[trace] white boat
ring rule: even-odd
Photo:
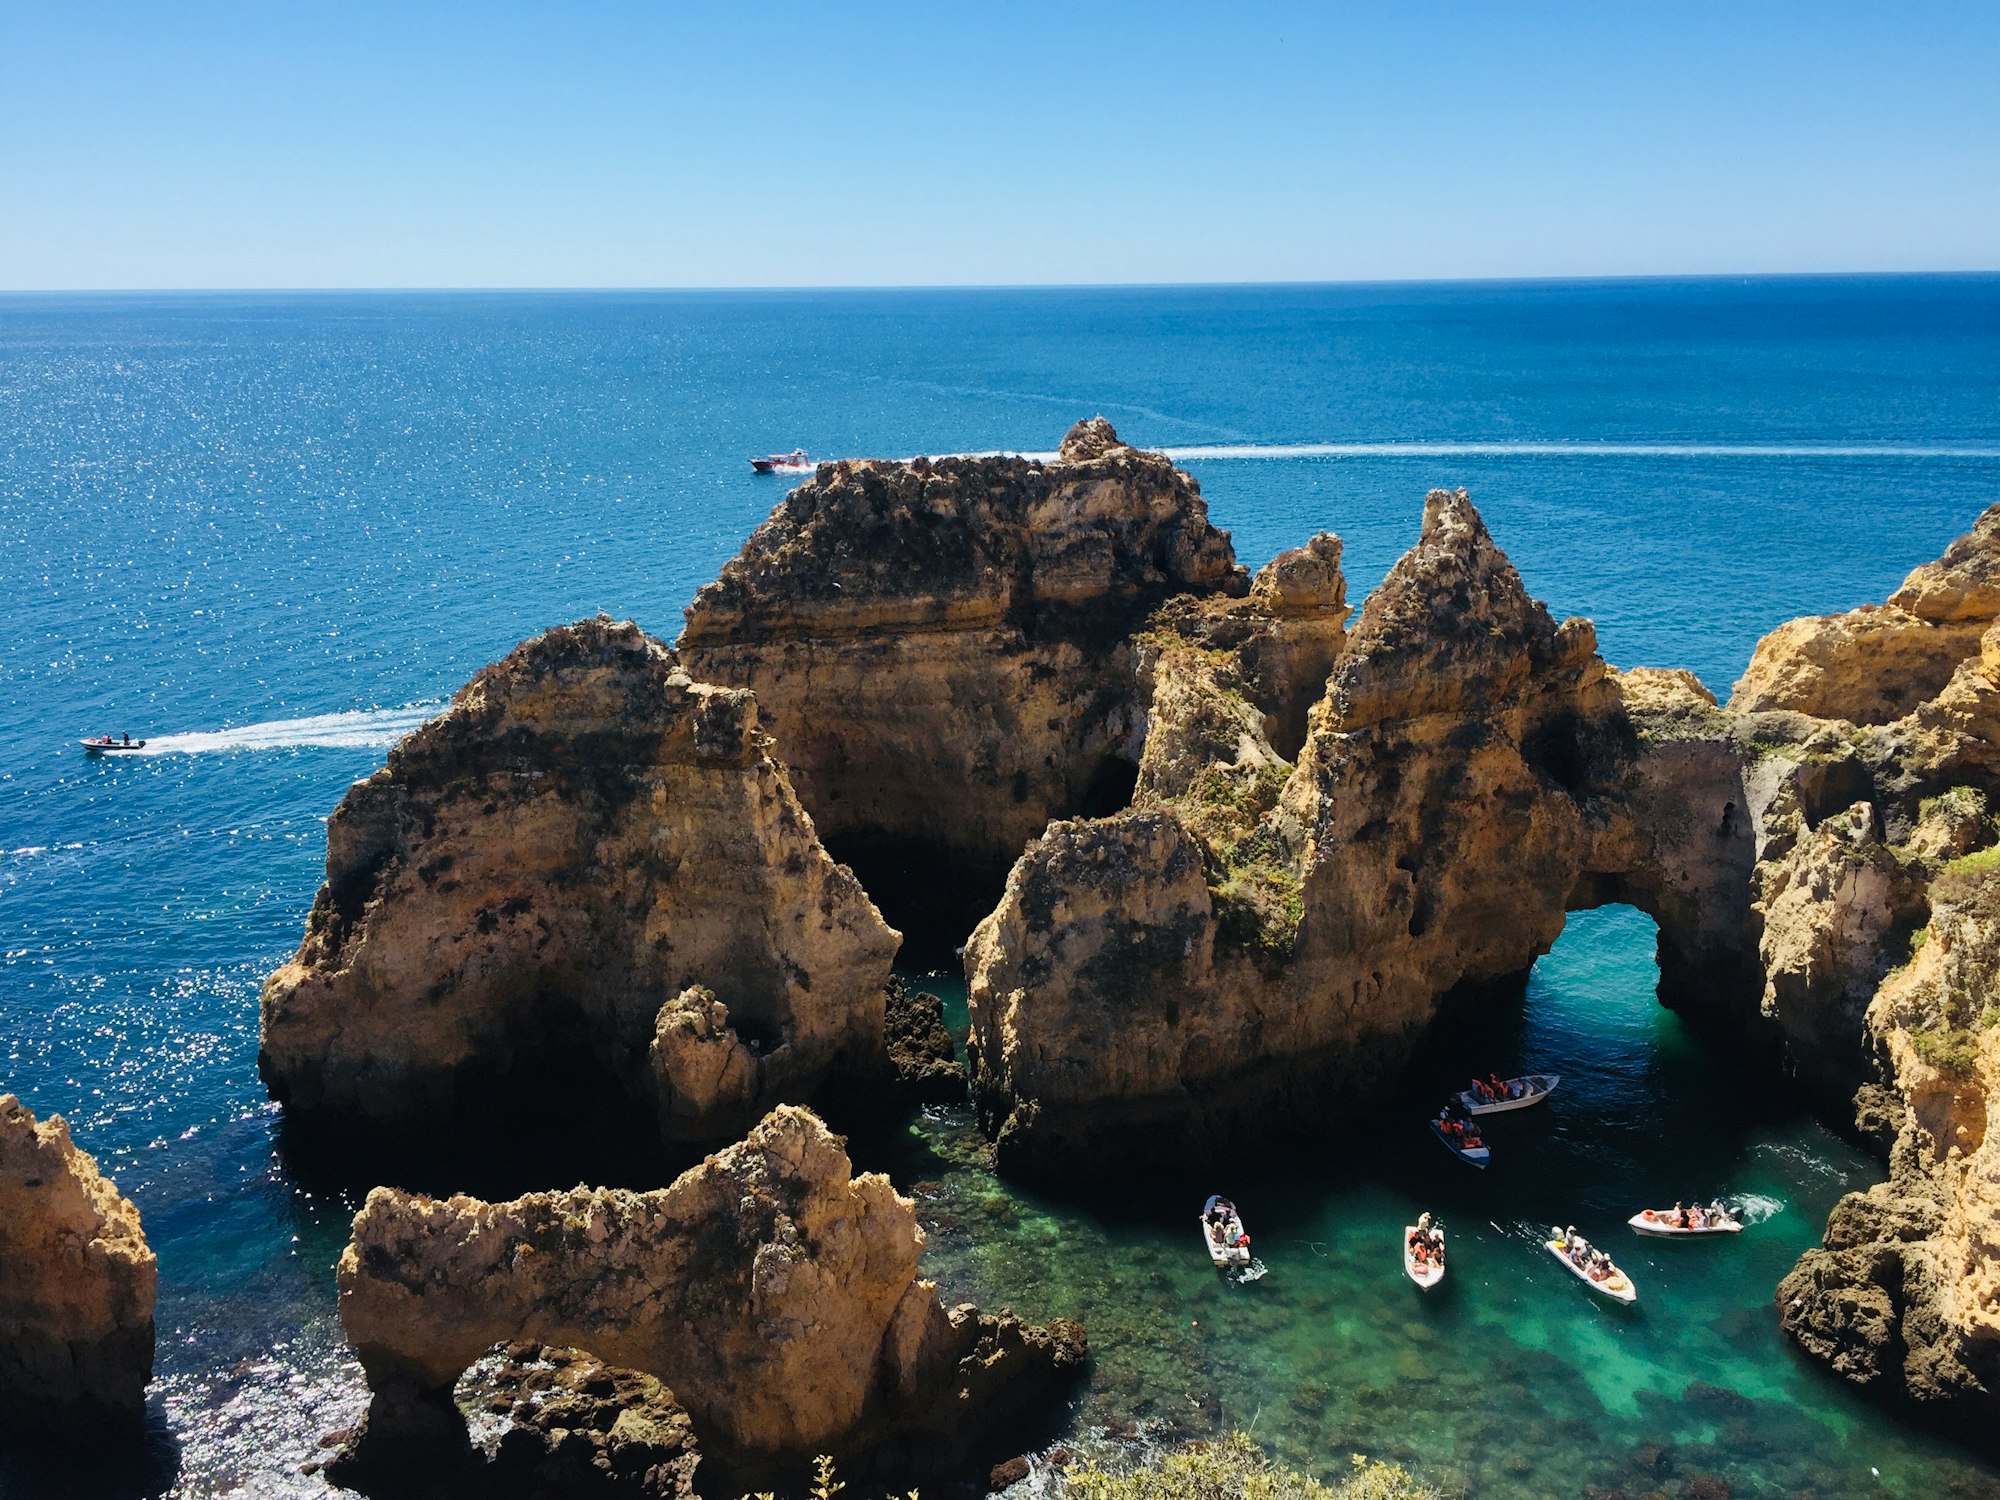
[[[1642,1235],[1666,1238],[1688,1238],[1741,1232],[1743,1225],[1739,1219],[1727,1216],[1720,1222],[1710,1225],[1680,1225],[1674,1222],[1672,1209],[1644,1209],[1630,1217],[1627,1222],[1634,1231]]]
[[[1420,1289],[1428,1290],[1438,1285],[1444,1279],[1445,1267],[1441,1257],[1420,1267],[1416,1264],[1410,1241],[1417,1231],[1417,1226],[1407,1224],[1404,1228],[1403,1251],[1403,1261],[1406,1274]]]
[[[1471,1147],[1462,1147],[1450,1139],[1444,1132],[1436,1119],[1428,1123],[1432,1133],[1453,1155],[1475,1167],[1484,1169],[1490,1161],[1490,1149],[1483,1144]]]
[[[778,473],[803,473],[812,471],[813,465],[804,449],[795,449],[786,454],[773,453],[760,458],[752,458],[750,462],[754,470],[759,474]]]
[[[1544,1242],[1545,1248],[1568,1270],[1594,1291],[1611,1300],[1628,1306],[1637,1300],[1637,1290],[1628,1277],[1613,1264],[1608,1275],[1600,1279],[1572,1260],[1567,1251],[1567,1242],[1560,1239],[1549,1239]]]
[[[1484,1100],[1471,1089],[1462,1091],[1455,1097],[1468,1114],[1476,1116],[1505,1112],[1527,1108],[1544,1100],[1559,1084],[1561,1075],[1545,1075],[1537,1074],[1506,1080],[1511,1095],[1516,1085],[1522,1090],[1518,1096],[1495,1100]]]
[[[1217,1268],[1227,1270],[1250,1266],[1252,1259],[1248,1236],[1233,1206],[1229,1207],[1226,1217],[1220,1223],[1212,1224],[1209,1216],[1223,1200],[1217,1195],[1212,1195],[1204,1205],[1199,1222],[1204,1248]]]
[[[136,752],[144,749],[147,742],[143,739],[134,741],[129,738],[115,739],[110,736],[82,739],[80,743],[87,753],[96,756]]]

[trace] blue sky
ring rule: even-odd
[[[1331,5],[755,4],[26,4],[0,0],[0,288],[995,284],[2000,268],[2000,4],[1845,4]]]

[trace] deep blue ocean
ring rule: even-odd
[[[1688,666],[1724,696],[1760,633],[1787,617],[1879,600],[2000,497],[2000,276],[1394,286],[923,292],[0,297],[0,1089],[58,1113],[140,1206],[161,1263],[158,1376],[147,1451],[127,1461],[0,1455],[0,1495],[323,1494],[298,1468],[363,1402],[333,1311],[332,1272],[355,1196],[304,1177],[285,1156],[255,1071],[258,983],[296,946],[324,859],[324,816],[395,738],[523,636],[603,608],[671,638],[684,605],[783,494],[744,459],[802,444],[817,457],[1053,448],[1071,421],[1101,411],[1129,441],[1179,452],[1251,567],[1324,527],[1341,534],[1355,604],[1415,535],[1427,488],[1466,485],[1536,595],[1594,621],[1610,662]],[[1722,1472],[1739,1495],[2000,1494],[1993,1467],[1860,1401],[1778,1338],[1769,1294],[1837,1197],[1879,1169],[1765,1084],[1742,1079],[1652,1001],[1651,924],[1614,908],[1579,916],[1478,1055],[1563,1072],[1563,1092],[1499,1137],[1495,1169],[1476,1180],[1392,1113],[1335,1159],[1261,1159],[1231,1185],[1273,1274],[1251,1288],[1218,1287],[1192,1238],[1203,1182],[1183,1202],[1051,1199],[995,1183],[973,1164],[963,1116],[943,1110],[868,1151],[924,1204],[934,1270],[954,1294],[1087,1320],[1099,1361],[1072,1425],[1246,1426],[1291,1462],[1333,1472],[1356,1450],[1392,1455],[1482,1496],[1649,1488],[1631,1456],[1663,1444],[1677,1476]],[[1757,1222],[1733,1245],[1661,1248],[1622,1240],[1617,1220],[1645,1201],[1728,1191],[1749,1196]],[[1637,1315],[1613,1318],[1537,1250],[1533,1227],[1559,1218],[1614,1246],[1643,1292]],[[1422,1305],[1397,1273],[1396,1231],[1420,1203],[1443,1211],[1457,1246],[1447,1297]],[[88,762],[77,737],[108,730],[152,739],[144,759]]]

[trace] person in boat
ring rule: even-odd
[[[1497,1101],[1507,1100],[1513,1097],[1508,1082],[1500,1078],[1497,1072],[1489,1075],[1488,1085],[1491,1096]]]
[[[1718,1198],[1710,1206],[1713,1216],[1712,1223],[1718,1225],[1734,1222],[1734,1216],[1730,1209]]]
[[[1682,1201],[1677,1199],[1669,1216],[1669,1221],[1674,1227],[1684,1228],[1688,1227],[1688,1216]]]

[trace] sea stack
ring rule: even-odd
[[[459,1196],[441,1202],[380,1187],[370,1194],[338,1269],[341,1318],[376,1395],[356,1454],[407,1447],[412,1431],[431,1441],[452,1425],[450,1394],[461,1373],[495,1344],[527,1339],[586,1350],[601,1360],[658,1378],[688,1413],[703,1447],[739,1468],[798,1463],[830,1450],[895,1478],[943,1472],[1053,1396],[1082,1365],[1083,1331],[1062,1319],[1039,1330],[965,1306],[947,1310],[917,1270],[923,1241],[912,1204],[878,1174],[854,1175],[841,1141],[805,1108],[781,1106],[744,1139],[653,1193],[579,1188],[492,1204]]]
[[[950,858],[960,884],[989,900],[1009,864],[1050,819],[1125,805],[1140,751],[1141,719],[1130,638],[1155,606],[1175,595],[1243,594],[1249,585],[1224,533],[1211,526],[1196,482],[1160,456],[1126,447],[1103,418],[1076,424],[1051,463],[1009,457],[830,462],[788,496],[690,606],[676,651],[694,676],[753,690],[800,796],[829,845],[867,875]],[[906,877],[920,902],[938,882],[915,873]]]
[[[40,1122],[12,1095],[0,1096],[0,1426],[22,1431],[55,1429],[96,1434],[137,1431],[153,1363],[157,1263],[145,1240],[137,1210],[100,1171],[91,1156],[75,1147],[60,1115]]]
[[[531,1086],[558,1060],[653,1113],[668,1140],[716,1141],[735,1136],[776,1100],[804,1098],[831,1072],[883,1073],[884,992],[898,940],[848,871],[830,860],[771,751],[750,692],[694,682],[665,647],[631,625],[600,617],[546,632],[474,677],[443,714],[397,745],[382,770],[354,786],[329,820],[327,872],[298,954],[264,984],[260,1070],[292,1117],[343,1131],[462,1126],[468,1107],[506,1080]]]

